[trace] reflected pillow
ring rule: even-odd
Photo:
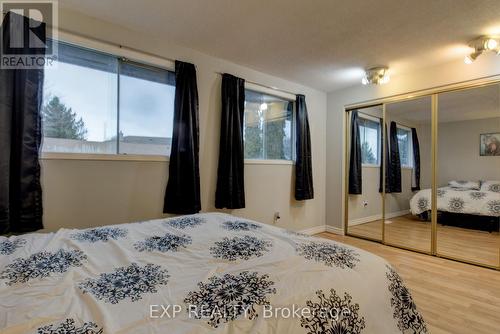
[[[476,190],[480,190],[481,186],[481,185],[480,181],[458,181],[454,180],[449,182],[449,186],[453,188],[459,189]]]
[[[483,191],[487,191],[500,193],[500,181],[484,181],[481,186],[481,190]]]

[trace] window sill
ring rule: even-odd
[[[245,159],[244,162],[245,164],[266,165],[293,165],[295,161],[289,160],[267,159]]]
[[[40,160],[77,160],[100,161],[133,161],[156,162],[169,162],[169,156],[152,155],[112,154],[95,154],[73,153],[66,153],[46,152],[41,154]]]
[[[370,164],[362,164],[362,168],[380,168],[380,165]]]

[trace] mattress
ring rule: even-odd
[[[0,332],[4,334],[32,333],[43,334],[85,334],[106,333],[135,334],[158,333],[303,333],[427,333],[426,325],[401,277],[385,260],[370,253],[341,243],[309,236],[225,214],[208,213],[80,230],[64,229],[48,234],[34,233],[7,238],[0,236]]]
[[[484,216],[500,217],[500,192],[481,190],[475,190],[447,187],[442,187],[437,190],[437,207],[438,211],[454,213],[459,213]],[[431,210],[431,189],[425,189],[417,192],[410,200],[410,209],[412,214],[418,215],[427,211]]]

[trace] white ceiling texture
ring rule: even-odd
[[[59,0],[61,6],[113,23],[255,69],[325,91],[330,91],[358,84],[363,74],[363,69],[375,65],[388,65],[393,75],[463,58],[470,50],[467,46],[468,41],[483,34],[500,33],[500,1],[494,0],[225,0]]]

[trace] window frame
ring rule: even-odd
[[[380,168],[381,166],[382,154],[381,150],[382,148],[380,146],[382,133],[380,123],[380,119],[374,116],[363,113],[359,113],[358,116],[359,119],[363,119],[374,122],[378,124],[377,146],[377,163],[373,164],[367,163],[363,163],[362,161],[362,167],[373,168]]]
[[[292,115],[291,134],[291,147],[292,145],[291,154],[291,159],[258,159],[244,158],[244,163],[252,165],[294,165],[296,161],[296,153],[295,149],[296,145],[296,101],[295,96],[289,93],[284,92],[261,86],[260,85],[248,82],[245,82],[245,91],[250,90],[259,93],[273,96],[293,103]]]
[[[396,125],[397,129],[400,129],[405,131],[408,132],[408,148],[407,146],[408,151],[408,155],[409,165],[404,165],[401,161],[401,168],[404,169],[413,169],[414,167],[413,147],[412,140],[412,133],[411,128],[407,127],[398,123]],[[398,151],[400,152],[399,144],[399,140],[398,143]]]
[[[147,66],[154,67],[175,72],[175,62],[171,60],[152,55],[147,53],[143,53],[114,44],[92,39],[82,36],[60,31],[56,42],[61,42],[102,53],[108,54],[118,58],[124,59]],[[169,156],[165,155],[129,154],[119,154],[117,149],[117,152],[112,154],[99,154],[60,152],[40,152],[40,160],[84,160],[107,161],[136,161],[159,162],[169,162]],[[117,122],[119,122],[119,110],[117,116]]]

